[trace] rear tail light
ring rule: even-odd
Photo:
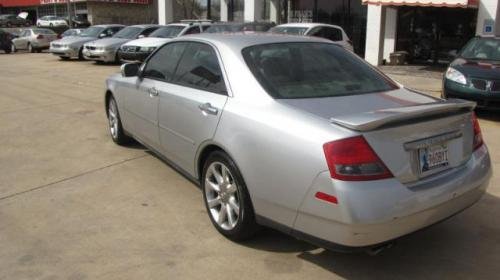
[[[370,146],[363,136],[357,136],[327,143],[323,145],[325,155],[332,179],[333,178],[346,181],[359,181],[376,180],[388,178],[393,178],[392,174]]]
[[[37,39],[42,39],[45,37],[41,34],[37,36]]]
[[[482,146],[484,143],[482,136],[482,134],[481,129],[476,115],[473,111],[472,115],[473,129],[474,133],[473,144],[473,150],[475,150]]]

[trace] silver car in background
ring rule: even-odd
[[[269,226],[326,248],[337,250],[378,250],[397,238],[446,219],[478,201],[484,193],[491,175],[490,157],[473,110],[474,103],[457,100],[443,100],[402,88],[351,52],[329,41],[318,38],[264,34],[202,34],[173,39],[158,49],[142,64],[123,64],[121,73],[108,78],[105,101],[111,136],[116,143],[125,145],[131,136],[156,153],[189,178],[200,183],[209,218],[220,233],[234,241],[251,237],[261,225]]]
[[[320,23],[289,23],[280,25],[270,28],[269,32],[277,34],[295,35],[304,36],[311,36],[323,38],[337,43],[341,45],[347,49],[353,52],[353,47],[352,42],[347,35],[343,28],[337,25],[332,25]]]
[[[18,37],[12,40],[12,53],[22,49],[27,50],[32,53],[36,52],[40,52],[45,49],[49,48],[51,42],[58,39],[58,35],[53,31],[49,29],[39,28],[29,28],[21,31]]]
[[[118,51],[121,45],[127,42],[132,40],[146,37],[160,27],[159,25],[134,25],[132,26],[128,26],[116,33],[113,37],[94,41],[85,44],[83,51],[83,57],[88,60],[92,60],[98,62],[112,62],[119,63],[119,58]]]
[[[83,59],[83,47],[85,43],[99,39],[107,38],[111,37],[126,26],[114,24],[112,25],[98,25],[92,26],[86,29],[76,36],[69,37],[65,37],[59,40],[53,41],[50,46],[50,51],[53,55],[58,56],[62,59],[65,60],[72,58],[76,58]]]

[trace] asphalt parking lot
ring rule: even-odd
[[[204,208],[201,191],[196,186],[139,145],[120,147],[114,144],[109,137],[103,103],[104,81],[108,75],[119,70],[118,66],[79,61],[62,61],[47,53],[37,54],[21,53],[10,55],[0,54],[0,279],[220,279],[423,279],[497,279],[500,272],[500,177],[500,112],[480,112],[479,116],[485,140],[491,152],[494,174],[487,194],[476,205],[443,223],[399,240],[394,247],[374,257],[363,254],[343,254],[326,251],[271,230],[264,230],[254,240],[241,244],[232,243],[220,235],[211,225]],[[399,76],[395,78],[416,88],[421,84],[416,77]]]

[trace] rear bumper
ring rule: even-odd
[[[500,108],[500,92],[494,92],[482,91],[468,88],[445,80],[443,83],[443,97],[448,98],[457,98],[464,99],[476,102],[478,107],[485,107]]]
[[[115,50],[107,50],[101,51],[84,49],[82,52],[84,58],[88,60],[98,61],[107,62],[114,62],[116,59],[116,54]]]
[[[344,252],[348,248],[353,250],[385,243],[441,221],[463,210],[477,202],[485,192],[491,173],[491,165],[486,145],[476,150],[466,165],[454,170],[450,170],[441,176],[437,175],[430,181],[411,187],[403,185],[395,179],[380,180],[370,183],[344,182],[330,179],[329,172],[323,172],[316,179],[300,209],[293,229],[297,236],[306,236],[314,237],[315,243],[334,244],[334,249],[341,247]],[[339,201],[337,205],[327,203],[317,200],[314,195],[318,190],[335,195]]]

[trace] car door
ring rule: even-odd
[[[21,32],[18,38],[16,38],[13,42],[17,50],[18,49],[26,49],[27,47],[28,37],[27,37],[30,32],[29,30],[25,30]]]
[[[219,58],[214,48],[208,44],[190,41],[184,50],[173,77],[168,83],[162,83],[160,90],[159,117],[159,129],[161,145],[167,156],[172,159],[183,169],[194,175],[194,163],[195,155],[200,144],[206,140],[213,138],[218,122],[227,99],[226,86]]]
[[[122,90],[125,94],[125,105],[127,113],[124,117],[124,121],[131,126],[132,133],[141,140],[158,151],[162,151],[159,135],[158,116],[159,93],[161,89],[168,80],[172,78],[176,66],[185,47],[186,43],[175,43],[161,48],[150,57],[145,63],[143,67],[139,78],[137,78],[129,88]]]

